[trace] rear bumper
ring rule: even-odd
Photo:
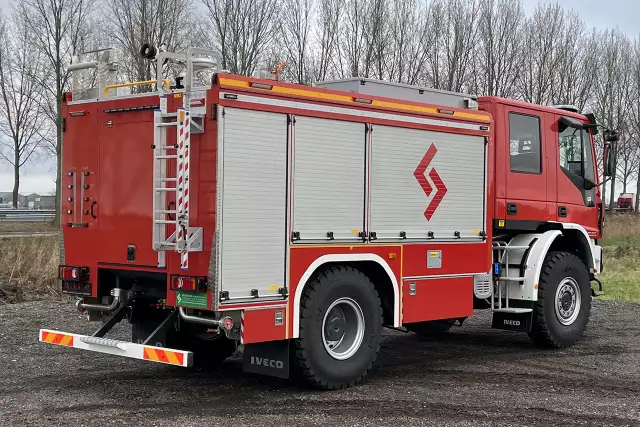
[[[191,367],[193,364],[193,352],[150,346],[130,342],[101,338],[56,331],[41,329],[39,335],[39,341],[45,343],[58,345],[96,352],[172,365],[186,367]]]

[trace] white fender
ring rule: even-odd
[[[394,292],[394,327],[400,327],[400,294],[398,282],[393,272],[387,262],[381,257],[375,254],[365,253],[360,253],[356,254],[334,254],[324,255],[318,258],[310,265],[302,276],[297,285],[294,297],[293,314],[293,333],[292,338],[299,338],[300,308],[300,301],[304,288],[312,275],[318,268],[324,264],[332,262],[345,262],[372,261],[382,266],[389,277],[393,286]]]
[[[542,266],[549,249],[558,236],[571,234],[581,240],[582,246],[588,253],[584,254],[587,260],[591,262],[591,265],[586,265],[587,269],[599,268],[601,256],[601,248],[593,243],[585,229],[580,224],[566,223],[555,223],[561,226],[562,230],[550,230],[543,233],[529,233],[516,236],[509,243],[510,246],[524,246],[528,245],[535,239],[537,239],[527,255],[526,266],[523,283],[511,282],[508,283],[509,293],[509,298],[532,301],[537,301],[538,295],[538,287]],[[510,264],[519,263],[523,256],[525,251],[513,250],[513,258],[509,260]]]

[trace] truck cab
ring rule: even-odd
[[[572,109],[563,109],[530,104],[514,100],[492,97],[479,97],[480,108],[491,113],[496,123],[495,146],[495,226],[497,230],[534,231],[556,222],[582,225],[591,239],[600,239],[602,231],[601,214],[603,208],[599,187],[595,185],[598,179],[593,128],[588,118]]]

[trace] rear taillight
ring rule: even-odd
[[[83,295],[92,295],[92,285],[89,281],[89,269],[86,267],[65,266],[63,265],[59,267],[59,278],[62,283],[62,292],[66,294]]]
[[[89,279],[89,269],[85,267],[59,266],[59,279],[70,281],[85,281]]]
[[[197,277],[181,276],[175,275],[171,277],[170,289],[174,291],[189,292],[195,292],[202,293],[206,292],[207,285],[205,277]]]

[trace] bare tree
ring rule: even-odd
[[[310,41],[310,29],[312,21],[311,13],[313,4],[312,0],[284,0],[281,18],[281,38],[286,56],[286,66],[284,70],[284,75],[288,80],[303,84],[308,84],[312,83],[312,78],[309,47]]]
[[[139,52],[143,43],[150,43],[155,46],[165,45],[168,51],[179,51],[188,47],[190,36],[196,26],[190,11],[192,4],[191,0],[106,0],[109,10],[107,28],[111,39],[124,55],[120,65],[121,70],[129,81],[145,81],[155,79],[155,63],[141,57]],[[149,91],[153,89],[151,85],[137,87],[137,91]]]
[[[60,223],[61,168],[62,154],[62,120],[61,111],[63,94],[68,85],[68,77],[67,66],[70,62],[70,58],[87,34],[92,0],[21,0],[16,6],[16,12],[21,22],[29,31],[29,39],[32,43],[31,49],[39,49],[45,57],[50,72],[42,76],[42,84],[48,91],[51,98],[55,100],[55,122],[56,128],[55,149],[57,160],[56,187],[56,224]]]
[[[275,35],[277,22],[281,6],[281,0],[201,0],[208,10],[208,17],[215,43],[219,46],[222,54],[222,67],[234,73],[248,75],[252,74],[260,64],[266,60],[265,53]]]
[[[311,57],[314,81],[319,81],[326,80],[331,68],[336,68],[336,58],[338,51],[338,35],[341,13],[343,12],[344,4],[343,0],[320,0],[317,9],[317,30],[315,42],[315,48],[311,49]]]
[[[630,89],[629,85],[631,76],[630,55],[631,45],[629,40],[617,30],[603,32],[600,38],[601,42],[599,51],[600,63],[598,70],[598,77],[595,82],[594,89],[594,105],[597,116],[604,125],[610,128],[620,130],[623,140],[628,137],[627,123],[629,114],[628,105]],[[615,172],[611,179],[610,209],[613,210],[615,196],[616,176]],[[618,170],[616,164],[613,171]]]
[[[365,29],[367,24],[368,16],[368,0],[346,0],[344,14],[341,25],[339,39],[339,51],[338,60],[340,64],[339,68],[343,77],[349,76],[354,77],[368,77],[364,67],[367,45]]]
[[[631,54],[630,75],[631,80],[630,99],[637,100],[629,103],[629,120],[628,118],[630,132],[632,136],[632,142],[636,149],[636,157],[635,162],[637,175],[636,176],[636,192],[635,201],[636,213],[640,213],[640,182],[640,103],[636,102],[640,97],[640,36],[634,40],[633,46],[633,50]]]
[[[386,0],[369,0],[369,9],[364,27],[365,43],[366,47],[365,51],[364,66],[364,72],[365,76],[371,76],[381,80],[385,78],[386,60],[386,56],[389,49],[388,42],[388,17],[389,13]]]
[[[20,169],[32,156],[42,143],[43,137],[46,132],[45,116],[41,112],[39,106],[39,100],[44,92],[36,76],[40,74],[43,58],[39,51],[30,48],[28,35],[29,31],[25,26],[8,24],[2,16],[0,17],[0,134],[7,138],[0,138],[0,158],[12,165],[14,172],[13,201],[14,208],[18,208],[18,195],[20,183]]]
[[[597,33],[585,34],[584,24],[579,18],[577,14],[571,13],[566,15],[559,37],[560,43],[556,49],[555,77],[552,83],[551,97],[554,104],[575,105],[580,110],[584,109],[591,97],[594,82],[597,77],[597,67],[593,65],[598,62],[598,46]]]
[[[478,26],[478,46],[475,57],[474,92],[482,95],[508,97],[516,95],[515,86],[521,66],[520,58],[523,26],[525,19],[525,14],[520,0],[481,0],[480,5],[480,16]]]
[[[564,11],[558,3],[550,5],[543,5],[539,4],[534,13],[527,21],[523,31],[525,35],[524,40],[519,82],[519,91],[525,101],[540,104],[548,104],[552,102],[552,90],[557,60],[558,47],[560,42],[558,36],[562,31],[564,23]]]

